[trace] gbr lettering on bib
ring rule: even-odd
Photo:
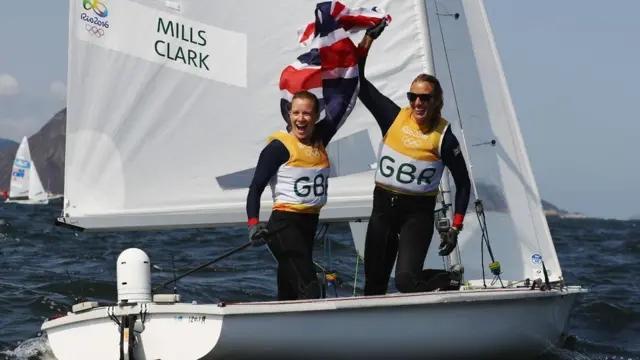
[[[297,204],[312,207],[322,207],[326,202],[327,198],[328,180],[330,172],[329,168],[306,168],[300,167],[282,166],[279,170],[272,183],[273,198],[276,203],[282,203]]]
[[[437,161],[427,161],[417,160],[397,152],[387,146],[383,146],[381,150],[376,172],[375,179],[376,183],[386,187],[396,189],[403,192],[420,194],[435,191],[438,189],[444,166],[441,160]]]

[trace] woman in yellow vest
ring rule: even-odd
[[[300,91],[293,96],[289,113],[289,123],[286,131],[280,130],[271,135],[266,146],[261,152],[249,190],[247,201],[247,210],[250,241],[257,246],[266,243],[267,232],[272,232],[268,246],[278,263],[277,276],[278,300],[290,300],[320,298],[321,291],[312,257],[312,249],[320,211],[327,201],[327,182],[330,172],[329,160],[325,148],[339,127],[330,118],[326,118],[316,124],[319,117],[320,107],[318,98],[309,91]],[[271,216],[266,229],[259,221],[258,215],[261,196],[267,184],[270,184],[274,200]]]
[[[438,80],[433,75],[421,74],[414,79],[407,94],[409,106],[402,108],[381,93],[365,78],[364,69],[367,55],[372,43],[384,29],[386,22],[367,30],[359,46],[360,91],[358,97],[375,118],[380,127],[383,137],[378,156],[372,213],[368,226],[365,245],[365,295],[381,295],[386,293],[391,272],[397,255],[395,279],[396,288],[401,292],[417,292],[458,288],[460,274],[442,270],[422,270],[434,230],[434,211],[441,177],[445,166],[449,169],[456,186],[455,203],[455,217],[449,230],[441,233],[440,256],[450,255],[457,244],[457,236],[462,227],[470,195],[470,181],[465,161],[458,142],[447,121],[440,116],[443,105],[443,91]]]

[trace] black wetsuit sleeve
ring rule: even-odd
[[[456,188],[454,206],[454,213],[463,217],[466,212],[469,203],[471,187],[470,179],[464,157],[458,140],[449,126],[443,135],[441,147],[441,157],[444,164],[449,170],[453,178]]]
[[[261,151],[255,171],[251,182],[249,188],[247,199],[246,208],[248,219],[258,219],[260,207],[260,199],[265,188],[271,179],[277,172],[279,167],[283,164],[287,162],[290,156],[289,152],[283,143],[278,140],[273,140]]]
[[[381,93],[366,79],[365,74],[366,55],[359,56],[360,86],[358,97],[360,100],[371,113],[377,122],[382,132],[382,136],[386,135],[386,133],[399,113],[401,108],[390,99]]]
[[[339,128],[338,123],[329,117],[325,117],[321,122],[316,123],[316,127],[315,131],[319,133],[319,138],[324,146],[326,147],[332,138],[337,132],[338,128]]]

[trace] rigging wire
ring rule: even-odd
[[[492,263],[489,264],[489,268],[494,276],[494,280],[492,284],[496,282],[496,277],[500,282],[502,287],[505,288],[500,277],[501,272],[500,263],[496,261],[490,246],[489,237],[482,202],[479,198],[476,184],[472,171],[473,166],[470,160],[470,156],[467,145],[458,101],[449,59],[448,55],[447,46],[442,27],[440,16],[453,16],[455,20],[459,19],[459,13],[451,14],[440,14],[438,7],[438,0],[434,1],[436,12],[436,16],[444,50],[444,53],[453,95],[455,106],[460,128],[464,150],[469,163],[469,175],[476,200],[475,203],[475,208],[482,234],[481,239],[481,264],[484,288],[486,288],[486,278],[484,266],[484,248],[483,244],[486,244]],[[459,246],[457,250],[459,254]]]
[[[478,199],[478,194],[477,189],[474,178],[472,172],[473,165],[471,164],[469,151],[466,142],[466,138],[464,134],[464,130],[463,126],[456,92],[448,54],[446,41],[443,33],[442,24],[440,20],[440,16],[448,16],[451,14],[440,14],[438,10],[438,0],[434,1],[436,10],[436,16],[443,45],[445,58],[447,66],[449,77],[451,81],[451,85],[456,111],[462,137],[463,144],[469,164],[469,168],[470,177],[476,199]],[[459,18],[459,14],[455,13],[454,17],[456,20]]]

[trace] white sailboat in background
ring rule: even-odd
[[[133,353],[136,359],[315,358],[332,359],[418,358],[531,357],[548,350],[562,340],[575,299],[587,290],[565,284],[487,19],[481,0],[450,0],[444,1],[392,0],[384,4],[393,21],[371,51],[367,73],[370,80],[400,105],[411,81],[419,72],[436,73],[447,92],[445,114],[459,139],[465,139],[464,152],[473,168],[475,206],[470,206],[468,219],[451,262],[465,265],[465,285],[458,291],[324,299],[303,301],[202,304],[180,302],[178,294],[151,294],[150,261],[141,250],[127,249],[118,260],[118,303],[105,306],[90,302],[75,305],[72,312],[43,323],[52,351],[59,360],[128,358]],[[246,227],[245,201],[252,172],[267,135],[284,126],[279,107],[278,79],[283,68],[301,53],[294,32],[313,18],[316,0],[245,1],[156,0],[70,0],[69,85],[65,170],[65,200],[59,225],[87,231],[105,231],[234,226]],[[349,222],[356,249],[362,254],[364,234],[372,203],[374,150],[382,139],[377,123],[360,103],[328,147],[332,165],[331,193],[320,219],[325,222]],[[436,257],[438,240],[434,237],[425,268],[442,267],[442,258]],[[260,218],[267,219],[272,206],[269,191],[263,195]],[[378,0],[344,1],[348,7],[379,7]],[[487,281],[485,271],[493,262],[494,281]],[[490,234],[490,257],[481,256]],[[495,269],[496,260],[501,262],[501,272]],[[450,190],[446,179],[442,190]]]
[[[15,203],[32,205],[49,204],[49,195],[44,189],[34,162],[32,160],[28,140],[26,136],[24,136],[18,149],[15,156],[11,175],[10,186],[8,197],[5,201],[7,203]]]

